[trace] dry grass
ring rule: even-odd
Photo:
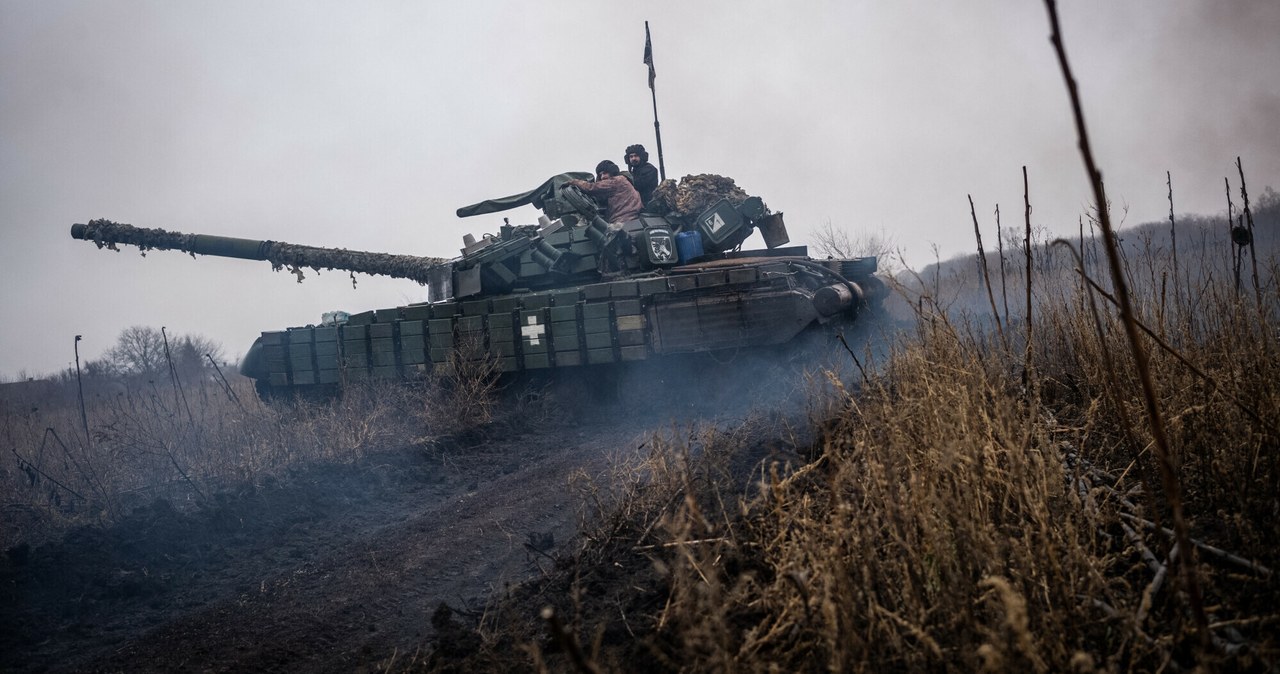
[[[498,407],[499,377],[501,373],[500,359],[484,349],[483,343],[474,339],[461,339],[445,362],[436,367],[435,376],[427,379],[419,392],[421,407],[420,417],[425,423],[425,429],[429,435],[436,437],[454,437],[479,430],[494,422],[499,413]]]
[[[988,317],[957,306],[990,312],[980,284],[970,282],[947,307],[916,291],[903,303],[917,308],[914,333],[899,340],[854,391],[832,373],[827,395],[811,405],[827,411],[809,461],[761,463],[756,471],[741,469],[759,432],[704,428],[677,438],[652,438],[640,463],[617,471],[609,483],[584,482],[590,511],[579,550],[560,560],[559,572],[500,603],[485,617],[483,645],[463,664],[541,671],[683,671],[1186,671],[1198,668],[1271,672],[1280,660],[1280,581],[1272,571],[1280,566],[1280,368],[1275,341],[1280,299],[1275,245],[1259,251],[1260,294],[1234,288],[1221,246],[1183,247],[1177,277],[1149,241],[1130,250],[1126,273],[1135,279],[1133,297],[1143,334],[1194,549],[1177,550],[1140,391],[1116,311],[1105,295],[1081,281],[1062,245],[1036,244],[1033,344],[1027,361],[1025,316],[1005,323],[1006,348]],[[1211,640],[1202,647],[1177,562],[1190,554],[1206,608]],[[548,639],[537,608],[551,606],[569,637]],[[1009,286],[1022,293],[1026,282],[1010,271]],[[1280,205],[1273,205],[1266,222],[1280,221]],[[584,665],[564,655],[576,647]]]
[[[83,421],[73,381],[32,388],[32,396],[6,399],[0,409],[0,437],[10,449],[11,460],[0,473],[0,502],[3,508],[0,547],[37,543],[77,525],[108,523],[157,498],[198,507],[217,492],[279,476],[313,462],[352,463],[371,453],[423,444],[426,438],[463,434],[500,421],[493,405],[498,393],[490,366],[470,361],[444,375],[412,385],[374,383],[346,388],[341,396],[328,399],[281,401],[267,406],[256,397],[251,381],[235,376],[226,386],[211,378],[177,384],[139,379],[101,378],[88,383]]]

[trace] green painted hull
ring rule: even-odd
[[[409,380],[447,372],[460,357],[493,359],[501,372],[576,368],[646,360],[677,354],[780,345],[792,340],[815,323],[853,322],[867,302],[877,302],[879,283],[873,277],[875,258],[818,262],[792,257],[761,257],[676,267],[658,275],[472,300],[416,304],[354,315],[343,325],[263,332],[241,370],[260,382],[260,390],[275,395],[332,389],[370,380]],[[823,316],[815,305],[813,296],[852,269],[863,273],[847,279],[860,293],[856,301],[833,315]]]

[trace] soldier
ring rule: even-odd
[[[649,156],[643,145],[639,144],[634,144],[627,147],[625,151],[624,160],[629,168],[633,184],[639,194],[644,205],[648,205],[659,182],[659,172],[648,160]]]
[[[597,178],[595,182],[590,182],[574,179],[566,182],[593,196],[603,196],[607,203],[603,218],[610,223],[620,223],[636,218],[643,206],[640,196],[629,180],[622,176],[617,165],[609,160],[603,160],[596,167]]]

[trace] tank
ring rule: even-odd
[[[118,245],[265,261],[300,275],[303,268],[340,270],[409,279],[427,287],[425,302],[353,313],[329,311],[318,324],[263,331],[239,365],[264,397],[337,393],[346,385],[373,380],[410,380],[446,372],[469,359],[490,359],[504,373],[592,368],[697,353],[785,345],[810,330],[852,323],[884,297],[875,257],[812,260],[803,246],[790,246],[782,215],[726,178],[703,174],[663,183],[640,216],[624,222],[606,223],[596,202],[568,181],[592,178],[588,173],[557,174],[530,191],[458,208],[458,217],[480,217],[531,204],[542,212],[535,224],[512,224],[505,217],[492,234],[465,236],[460,255],[449,259],[345,250],[142,228],[104,220],[72,225],[71,236],[114,250]],[[741,250],[741,244],[757,229],[767,245],[763,250]],[[690,238],[702,240],[699,247],[684,245]]]

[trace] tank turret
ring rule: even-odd
[[[241,364],[241,372],[255,379],[262,394],[336,390],[350,382],[372,379],[408,379],[449,368],[462,346],[473,358],[494,358],[503,372],[586,366],[653,359],[668,355],[781,345],[814,327],[852,322],[864,306],[878,304],[884,286],[874,277],[876,258],[813,260],[802,246],[790,247],[781,213],[771,212],[760,198],[746,194],[729,179],[705,174],[662,183],[641,215],[625,222],[606,223],[593,199],[568,182],[591,175],[568,173],[554,176],[532,190],[459,208],[458,217],[482,216],[530,204],[542,212],[535,224],[512,225],[506,217],[495,233],[464,237],[461,255],[450,259],[356,251],[140,228],[101,219],[72,226],[72,236],[114,250],[117,244],[263,261],[301,275],[304,268],[341,270],[409,279],[428,286],[427,302],[340,316],[316,325],[263,332]],[[764,238],[766,250],[742,251],[740,245],[757,229]]]

